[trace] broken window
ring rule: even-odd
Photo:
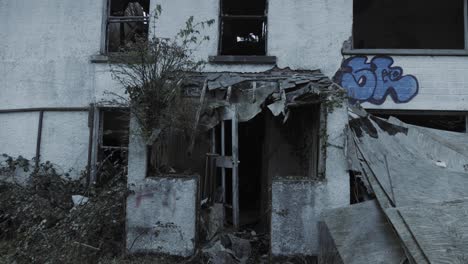
[[[434,0],[354,0],[353,13],[353,48],[358,49],[464,49],[464,16],[464,0],[452,0],[448,1]]]
[[[127,163],[128,148],[129,140],[129,121],[130,115],[128,110],[122,109],[112,109],[100,108],[100,115],[99,134],[98,143],[98,174],[99,176],[98,181],[104,181],[106,178],[111,177],[117,173],[117,170],[124,169]],[[103,175],[104,172],[110,175]]]
[[[220,29],[220,55],[266,55],[266,25],[267,21],[266,0],[221,0]]]
[[[396,114],[390,114],[379,112],[375,112],[374,115],[383,118],[387,119],[391,116],[396,118],[405,123],[413,125],[426,127],[436,129],[457,132],[466,132],[466,126],[465,115],[459,114],[460,115],[451,114],[453,115],[437,114],[438,113],[421,115],[404,113]]]
[[[125,48],[125,46],[135,42],[135,41],[140,38],[146,39],[148,34],[149,10],[149,0],[108,0],[107,35],[106,44],[107,52],[118,52]]]

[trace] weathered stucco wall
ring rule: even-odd
[[[160,178],[149,178],[139,183],[135,186],[131,188],[133,192],[128,196],[127,203],[127,219],[126,224],[127,228],[127,248],[130,253],[165,253],[173,255],[185,256],[189,256],[194,253],[196,238],[196,218],[198,186],[198,177],[182,177],[178,178],[170,177],[162,177]]]
[[[83,107],[110,97],[103,96],[105,91],[122,92],[121,85],[111,78],[108,65],[92,63],[91,56],[100,53],[102,16],[106,0],[72,0],[40,2],[29,0],[0,1],[0,70],[0,109],[39,107]],[[342,45],[352,34],[352,1],[342,0],[293,1],[283,0],[268,0],[268,15],[267,54],[277,56],[277,66],[298,69],[320,69],[331,78],[339,69],[343,59],[349,58],[341,55]],[[394,66],[400,66],[404,75],[413,75],[418,81],[418,92],[407,102],[394,103],[389,96],[381,106],[364,101],[365,108],[387,109],[442,110],[468,110],[468,78],[465,73],[468,68],[468,58],[463,56],[393,56]],[[219,0],[192,1],[184,0],[151,1],[151,10],[159,3],[164,8],[157,31],[160,37],[171,37],[181,28],[188,17],[193,16],[198,20],[215,19],[214,25],[205,30],[210,39],[195,54],[198,58],[206,60],[212,55],[217,55],[218,41],[218,30]],[[224,71],[257,72],[270,69],[273,65],[219,64],[207,64],[205,71]],[[36,134],[36,129],[17,130],[18,124],[0,124],[0,134],[14,137],[33,138]],[[31,150],[8,142],[3,145],[6,153],[30,156]],[[67,166],[83,163],[71,159]],[[64,143],[66,138],[60,138]]]
[[[78,178],[86,167],[88,156],[89,133],[88,122],[88,112],[48,112],[44,112],[42,127],[42,133],[40,143],[40,162],[51,161],[59,173],[68,173],[71,178]],[[15,158],[20,155],[29,160],[33,163],[32,159],[36,157],[36,149],[38,142],[38,130],[40,115],[37,111],[35,112],[9,113],[0,114],[0,154],[6,154]],[[24,177],[30,173],[22,173]]]
[[[314,181],[308,180],[302,180],[274,179],[272,185],[272,207],[271,230],[271,251],[274,256],[303,255],[309,256],[317,254],[318,244],[318,233],[316,229],[314,220],[318,219],[318,213],[315,200],[316,198]]]
[[[45,112],[43,119],[43,127],[41,145],[41,162],[50,161],[56,166],[59,172],[68,173],[73,178],[78,178],[86,167],[88,158],[89,131],[88,124],[88,112]]]
[[[36,156],[36,148],[39,114],[38,112],[29,112],[27,113],[22,113],[0,114],[0,154],[4,153],[14,157],[21,155],[25,158],[30,159]]]
[[[136,120],[132,117],[130,125],[131,132],[129,146],[128,187],[132,193],[127,197],[127,216],[126,220],[127,230],[127,250],[131,253],[141,252],[152,253],[165,253],[173,255],[188,256],[194,253],[196,238],[196,230],[198,202],[198,177],[194,176],[168,177],[146,177],[147,163],[147,156],[146,145],[138,133]]]
[[[70,0],[44,1],[16,0],[14,1],[0,1],[0,56],[0,110],[20,108],[43,107],[87,107],[94,99],[94,64],[90,63],[90,56],[99,53],[101,36],[102,10],[105,1],[87,0],[80,1]],[[45,112],[44,119],[41,151],[43,160],[46,159],[58,165],[60,171],[66,172],[73,167],[72,176],[77,176],[86,166],[88,140],[87,113],[67,113],[63,112],[51,113]],[[0,115],[0,152],[15,156],[21,154],[27,158],[33,158],[35,153],[39,112],[12,114],[6,113]]]
[[[268,0],[268,45],[267,55],[277,56],[277,63],[279,67],[290,67],[294,69],[315,69],[320,68],[327,76],[332,76],[341,63],[341,49],[343,42],[351,36],[352,14],[352,1],[342,0],[327,0],[313,1],[303,0],[299,1],[279,0]],[[203,45],[197,53],[199,57],[206,60],[208,56],[217,55],[218,43],[218,32],[219,0],[196,1],[176,0],[163,0],[158,2],[163,8],[163,14],[160,21],[160,35],[166,37],[171,37],[181,28],[188,17],[193,15],[198,20],[216,19],[215,24],[207,30],[207,34],[210,38],[209,42]],[[269,69],[272,65],[207,65],[206,70],[211,71],[240,71],[244,72],[255,71],[263,71]]]
[[[468,69],[468,57],[462,56],[394,56],[354,56],[348,57],[343,66],[347,66],[349,72],[344,74],[337,81],[350,92],[350,96],[360,100],[365,108],[374,109],[434,110],[468,111],[468,77],[466,73]],[[394,89],[394,100],[390,95],[380,96],[390,92],[390,88]],[[361,80],[360,86],[356,84]],[[362,82],[364,76],[366,81]]]
[[[17,0],[13,1],[0,1],[0,36],[1,40],[0,45],[0,109],[15,108],[57,106],[84,106],[89,104],[93,95],[93,76],[94,66],[89,61],[90,55],[99,53],[102,17],[102,8],[104,1],[88,0],[81,1],[69,0],[45,1]]]
[[[350,193],[349,180],[344,149],[345,143],[345,129],[347,122],[347,111],[345,107],[339,108],[328,114],[327,125],[327,146],[325,180],[319,182],[306,179],[283,178],[273,179],[272,188],[271,238],[271,251],[274,256],[297,255],[318,255],[318,245],[319,237],[318,224],[322,212],[327,209],[347,206],[350,202]]]
[[[27,159],[33,159],[36,155],[36,149],[39,113],[35,112],[29,112],[26,113],[0,114],[0,155],[6,154],[12,157],[16,158],[20,155]],[[21,169],[17,169],[13,175],[0,175],[1,180],[6,179],[13,182],[24,183],[28,178],[29,172],[25,172]],[[0,165],[5,165],[6,157],[0,156]]]

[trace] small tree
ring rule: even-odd
[[[172,38],[161,38],[156,35],[157,23],[162,11],[161,6],[158,5],[154,12],[150,36],[137,37],[135,41],[124,46],[119,53],[111,55],[111,62],[110,67],[113,78],[119,81],[125,89],[125,96],[110,92],[114,97],[109,104],[128,107],[132,116],[139,123],[139,131],[132,131],[140,134],[148,145],[159,146],[164,143],[163,138],[169,134],[183,132],[186,136],[195,133],[196,127],[195,117],[196,109],[200,107],[199,100],[187,99],[182,88],[190,73],[201,71],[205,62],[194,57],[194,53],[203,42],[209,40],[209,36],[202,36],[200,30],[212,25],[214,20],[195,22],[193,16],[187,20],[184,27]]]

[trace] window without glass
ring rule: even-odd
[[[388,114],[384,112],[380,111],[375,111],[374,115],[380,117],[387,119],[392,116],[400,120],[405,123],[420,126],[436,129],[457,132],[467,132],[466,122],[465,115],[461,114],[450,115],[438,114],[436,113],[428,115],[428,114],[421,115],[404,113],[400,114]]]
[[[125,48],[125,46],[134,42],[139,38],[147,38],[148,31],[149,9],[149,0],[108,0],[107,36],[106,41],[106,52],[118,52]]]
[[[114,175],[103,175],[103,173],[111,173],[115,171],[126,167],[128,154],[129,132],[129,117],[130,119],[129,111],[124,109],[102,108],[100,110],[100,117],[99,132],[97,156],[98,166],[97,172],[99,176],[98,181],[102,181],[109,177]]]
[[[220,29],[220,44],[219,51],[220,55],[266,55],[266,25],[267,21],[266,10],[266,0],[221,0]]]
[[[464,0],[451,0],[447,1],[435,0],[354,0],[353,14],[354,18],[353,25],[353,48],[358,49],[464,49],[465,38],[464,33]]]

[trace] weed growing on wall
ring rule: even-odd
[[[152,23],[152,29],[148,38],[137,38],[135,42],[123,47],[120,52],[110,56],[111,63],[110,67],[113,78],[120,82],[124,90],[125,96],[112,93],[113,99],[107,103],[118,106],[129,107],[132,117],[139,123],[139,131],[131,131],[141,135],[148,145],[152,145],[158,148],[164,143],[161,139],[172,133],[177,133],[188,137],[194,134],[196,129],[195,115],[201,106],[198,99],[190,98],[184,93],[183,86],[189,78],[188,74],[201,71],[205,62],[195,58],[194,53],[203,42],[209,39],[208,36],[202,36],[201,30],[213,24],[214,20],[195,22],[194,17],[190,17],[186,22],[184,27],[172,38],[162,38],[157,35],[157,23],[162,11],[159,4],[154,12]]]
[[[194,52],[208,37],[202,37],[200,30],[213,24],[214,20],[195,22],[193,16],[188,19],[184,28],[179,31],[174,38],[161,38],[156,35],[157,29],[157,21],[161,14],[161,7],[157,6],[152,20],[153,29],[149,38],[138,38],[135,42],[123,47],[119,53],[112,54],[110,67],[113,78],[119,81],[124,89],[125,97],[112,93],[116,97],[109,102],[116,105],[129,107],[132,115],[138,121],[142,135],[149,145],[158,139],[159,135],[173,128],[188,129],[194,124],[187,119],[188,110],[196,106],[193,100],[186,100],[182,87],[188,78],[188,73],[199,72],[202,68],[205,62],[194,58]]]

